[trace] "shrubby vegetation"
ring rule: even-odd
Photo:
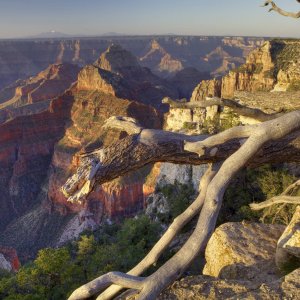
[[[168,224],[188,207],[195,198],[196,192],[193,187],[192,183],[184,184],[175,181],[175,184],[168,184],[157,188],[157,192],[161,192],[167,200],[170,209],[168,213],[159,215],[159,220],[164,223]]]
[[[22,266],[18,273],[14,275],[3,271],[0,275],[0,299],[11,300],[18,300],[65,299],[74,289],[88,281],[109,271],[114,270],[126,271],[135,265],[138,261],[142,259],[159,237],[161,231],[161,227],[158,223],[152,222],[147,216],[139,216],[139,217],[127,220],[122,224],[106,225],[99,230],[93,233],[87,233],[81,236],[79,240],[58,249],[52,249],[48,248],[40,250],[36,259],[32,262]]]
[[[291,184],[297,179],[289,173],[286,168],[266,165],[256,169],[248,169],[240,173],[234,181],[229,186],[225,193],[223,207],[220,213],[218,222],[219,224],[230,221],[240,221],[244,220],[251,221],[260,221],[268,223],[273,223],[288,224],[292,216],[296,206],[288,204],[278,212],[278,204],[261,212],[255,212],[250,209],[249,204],[255,202],[261,202],[266,200],[281,193]]]

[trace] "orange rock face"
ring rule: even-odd
[[[54,145],[64,132],[64,125],[69,116],[69,111],[73,99],[69,94],[51,101],[49,108],[45,111],[40,113],[27,116],[21,116],[0,125],[0,188],[1,198],[6,200],[0,202],[0,228],[3,228],[9,222],[23,213],[34,205],[41,186],[46,177],[49,166],[51,161]]]
[[[192,96],[190,100],[191,102],[198,101],[202,101],[206,99],[206,97],[213,97],[211,96],[217,97],[221,97],[221,89],[222,81],[220,80],[214,79],[212,80],[205,80],[201,82],[200,83],[194,90]]]
[[[4,255],[4,256],[11,265],[13,271],[18,271],[21,265],[16,251],[15,249],[8,247],[6,247],[0,246],[0,253]]]
[[[178,95],[177,91],[166,81],[154,75],[149,69],[141,67],[138,63],[137,59],[129,52],[119,46],[113,45],[107,49],[93,65],[88,65],[79,73],[77,87],[78,91],[97,91],[121,98],[128,99],[144,103],[153,106],[157,108],[161,108],[161,99],[165,96],[176,98]]]
[[[276,81],[276,77],[274,75],[274,59],[271,52],[272,46],[272,42],[266,42],[262,47],[250,53],[246,60],[246,64],[243,65],[235,70],[229,72],[229,74],[223,77],[222,82],[222,96],[230,98],[233,97],[235,91],[247,91],[251,92],[260,91],[269,91],[273,88]]]

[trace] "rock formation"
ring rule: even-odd
[[[121,98],[135,100],[156,107],[161,107],[161,99],[166,95],[177,97],[177,92],[173,90],[172,86],[167,82],[154,75],[149,69],[143,68],[139,65],[136,58],[129,52],[117,45],[112,45],[107,49],[93,65],[88,65],[79,73],[77,86],[78,90],[95,91],[100,91]]]
[[[0,245],[0,269],[3,269],[9,271],[18,271],[21,265],[20,266],[19,258],[18,258],[16,250],[12,248],[6,247],[1,247]]]
[[[278,225],[257,224],[256,223],[227,223],[222,225],[216,229],[209,241],[205,252],[206,264],[202,274],[227,279],[261,280],[262,282],[275,279],[278,271],[275,265],[275,255],[277,242],[284,229],[284,226]]]
[[[50,101],[47,109],[36,114],[21,116],[6,122],[0,125],[0,179],[1,183],[0,188],[1,199],[0,203],[1,209],[0,227],[2,229],[10,222],[21,215],[35,204],[42,184],[46,177],[53,152],[54,145],[64,133],[65,122],[69,118],[70,108],[73,99],[70,95],[66,94],[65,95]]]
[[[187,299],[196,300],[202,300],[245,299],[298,299],[299,287],[300,269],[298,269],[293,272],[281,278],[269,283],[264,283],[257,281],[233,280],[224,280],[207,276],[194,276],[186,277],[176,282],[158,297],[159,300],[183,300]]]
[[[1,91],[0,92],[0,124],[8,120],[22,115],[35,114],[47,109],[51,100],[62,94],[76,81],[79,70],[78,66],[70,64],[55,64],[50,66],[35,76],[23,81],[18,81],[9,87]],[[12,90],[14,90],[14,94],[12,97]]]
[[[300,75],[299,70],[299,60],[300,56],[299,47],[299,41],[279,40],[272,40],[274,41],[267,42],[260,48],[250,53],[246,60],[246,64],[242,65],[238,68],[229,72],[229,74],[222,79],[222,90],[221,92],[223,97],[232,97],[235,91],[246,91],[250,92],[263,91],[277,91],[298,90],[300,89],[299,84]]]
[[[206,99],[206,97],[221,97],[221,91],[222,81],[217,79],[212,79],[214,80],[205,80],[200,82],[194,90],[190,99],[191,102],[200,101],[202,101]]]
[[[204,270],[205,275],[197,276],[188,276],[176,282],[160,295],[159,299],[233,299],[298,299],[299,287],[300,269],[295,270],[282,278],[275,266],[275,253],[277,240],[284,229],[284,226],[249,223],[227,223],[218,227],[210,239],[205,253],[206,263]]]
[[[146,37],[104,37],[84,39],[37,39],[17,41],[10,40],[0,41],[0,89],[14,82],[18,79],[23,79],[36,74],[50,65],[56,63],[75,63],[81,66],[93,63],[104,50],[113,42],[119,44],[139,58],[143,58],[142,65],[159,74],[168,74],[172,75],[183,67],[194,67],[201,71],[213,72],[223,64],[223,60],[218,60],[218,63],[209,64],[204,58],[215,49],[221,46],[232,57],[243,60],[247,53],[260,45],[265,40],[262,38],[240,37],[208,37],[204,36],[200,37],[167,36],[153,37]],[[162,53],[155,49],[155,40],[163,50],[167,53]],[[151,52],[151,48],[159,55],[145,55]],[[161,59],[166,56],[162,63]],[[241,63],[236,62],[235,66]]]

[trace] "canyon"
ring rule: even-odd
[[[144,67],[150,68],[155,75],[174,76],[176,72],[188,67],[196,68],[201,73],[205,72],[212,73],[217,76],[225,74],[230,68],[234,68],[243,63],[247,54],[255,48],[262,45],[266,38],[244,37],[221,37],[199,36],[126,36],[120,37],[80,38],[16,40],[0,40],[0,89],[11,84],[19,79],[25,79],[36,74],[50,65],[56,63],[71,63],[82,66],[93,63],[112,43],[120,45],[138,58],[140,64]]]
[[[62,185],[79,164],[80,155],[111,144],[127,135],[123,130],[107,130],[102,126],[111,115],[136,118],[143,127],[186,132],[185,123],[201,123],[219,113],[219,108],[200,110],[171,109],[167,115],[163,115],[169,108],[160,102],[165,95],[175,99],[184,97],[194,101],[204,100],[206,96],[239,97],[245,103],[253,103],[256,94],[262,93],[258,99],[265,99],[266,94],[277,104],[262,100],[258,107],[268,110],[298,106],[299,53],[293,53],[299,42],[282,40],[263,43],[265,39],[259,38],[201,37],[118,37],[112,38],[68,40],[0,41],[0,81],[3,88],[0,92],[0,245],[16,248],[22,261],[32,258],[41,247],[61,245],[69,239],[75,238],[84,230],[104,222],[135,214],[142,209],[148,196],[155,192],[156,180],[160,184],[179,182],[184,183],[192,181],[195,188],[205,169],[196,167],[165,164],[148,167],[100,186],[96,186],[83,204],[68,203],[60,190]],[[14,64],[10,63],[20,49],[22,54]],[[290,97],[282,103],[285,93],[292,93]]]

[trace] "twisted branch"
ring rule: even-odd
[[[182,102],[175,101],[168,97],[165,97],[161,102],[165,104],[169,104],[171,108],[187,108],[191,109],[200,108],[204,108],[216,105],[218,106],[227,107],[231,108],[233,112],[237,113],[239,115],[249,117],[257,120],[261,122],[272,120],[284,114],[281,113],[268,114],[259,109],[255,108],[251,108],[243,105],[234,100],[216,97],[210,98],[204,101],[194,102],[180,103]]]
[[[261,210],[268,207],[278,204],[300,204],[300,197],[298,196],[293,196],[288,194],[291,194],[300,187],[300,180],[297,180],[297,181],[288,187],[281,195],[273,197],[272,198],[260,203],[254,203],[250,204],[250,208],[255,211]]]
[[[270,0],[268,0],[262,5],[263,7],[271,5],[272,6],[269,10],[269,12],[274,11],[280,14],[281,15],[288,17],[296,18],[300,18],[300,11],[296,13],[292,12],[288,12],[282,9],[275,4],[274,1]],[[298,0],[297,0],[298,4],[300,1]]]
[[[295,111],[276,119],[260,124],[260,126],[250,127],[247,140],[240,144],[237,151],[226,159],[217,173],[212,180],[208,182],[203,202],[203,207],[196,228],[188,240],[176,254],[155,272],[150,276],[145,278],[132,276],[128,274],[116,273],[112,278],[111,273],[104,275],[88,284],[80,288],[72,294],[71,299],[85,299],[102,291],[110,283],[114,283],[123,287],[132,288],[139,291],[138,300],[152,300],[157,298],[161,291],[180,276],[197,255],[203,251],[215,227],[216,222],[222,203],[224,193],[231,180],[237,172],[247,165],[264,146],[271,141],[276,143],[279,139],[292,133],[300,129],[300,111]],[[164,140],[166,136],[161,132],[146,132],[146,140],[142,130],[138,137],[139,141],[143,141],[142,144],[148,146],[153,150],[155,143],[160,143],[161,148],[164,143],[169,145],[169,141]],[[131,148],[129,158],[131,159],[129,165],[125,156],[116,165],[121,169],[135,164],[134,159],[139,157],[131,156],[134,149]],[[102,161],[102,165],[96,174],[96,178],[100,176],[100,181],[105,180],[101,171],[105,165]],[[98,299],[110,299],[111,294],[105,295],[105,291]],[[182,137],[176,135],[172,135],[173,141],[180,142]],[[219,143],[222,143],[225,135],[226,140],[231,138],[222,132]],[[158,249],[163,249],[167,243],[157,244]],[[110,169],[106,169],[106,178],[109,177],[109,170],[114,172],[114,168]],[[212,143],[215,147],[219,142],[213,140]],[[236,135],[232,133],[232,138],[235,139]],[[161,158],[164,157],[163,153],[159,153]],[[129,155],[125,151],[124,156]],[[109,161],[114,165],[115,161]],[[134,139],[138,138],[135,134]],[[214,152],[213,156],[218,152]],[[160,254],[160,250],[156,253]],[[205,138],[203,142],[205,145]]]

